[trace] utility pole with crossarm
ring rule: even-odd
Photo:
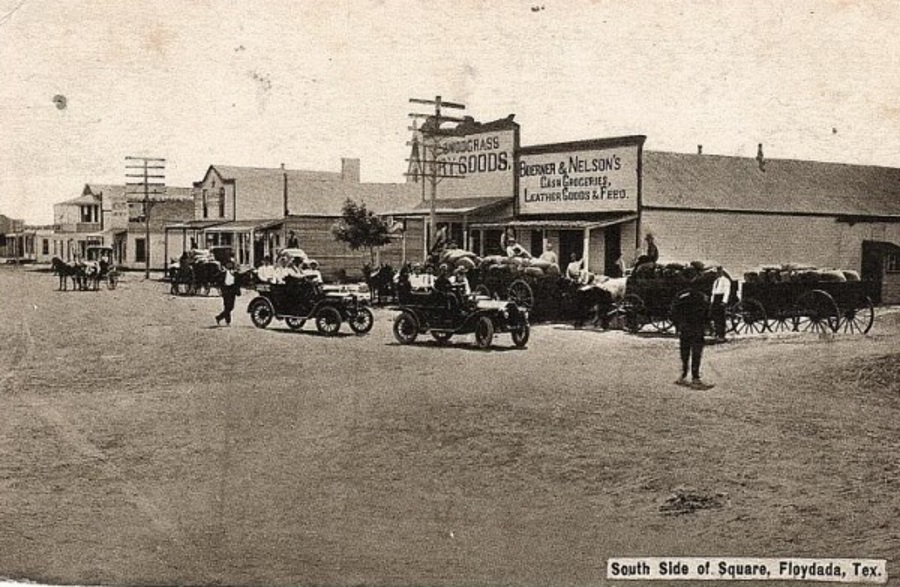
[[[142,195],[143,211],[143,216],[145,231],[144,249],[145,255],[145,279],[149,279],[150,269],[151,244],[150,239],[150,214],[153,205],[158,201],[157,197],[164,197],[166,193],[165,174],[165,166],[166,160],[161,158],[126,156],[126,204],[129,195]]]
[[[426,99],[410,98],[409,103],[433,105],[435,109],[433,114],[413,113],[408,114],[412,118],[426,118],[425,122],[418,129],[414,126],[409,128],[414,132],[421,132],[423,139],[423,150],[420,170],[406,174],[418,177],[427,178],[430,184],[430,236],[428,246],[429,251],[433,243],[436,233],[436,211],[437,185],[443,179],[459,179],[465,176],[455,172],[455,167],[462,164],[439,159],[443,152],[443,148],[441,144],[442,135],[440,127],[443,122],[465,122],[462,118],[442,115],[442,108],[459,109],[465,109],[465,105],[457,103],[444,101],[439,95],[432,100]]]

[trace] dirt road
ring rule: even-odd
[[[241,584],[604,584],[607,557],[641,555],[870,557],[900,559],[900,313],[882,311],[870,336],[755,336],[708,348],[705,373],[718,387],[703,393],[672,385],[677,372],[676,340],[544,325],[534,328],[527,350],[515,350],[506,336],[497,338],[501,350],[480,353],[464,340],[442,349],[428,341],[399,347],[390,335],[391,312],[379,310],[370,335],[326,338],[276,327],[255,330],[244,313],[250,292],[238,299],[239,313],[232,328],[214,327],[220,299],[169,297],[165,285],[129,274],[117,291],[57,292],[55,277],[3,267],[0,280],[0,576],[66,583]],[[679,489],[707,497],[712,507],[681,516],[659,511]]]

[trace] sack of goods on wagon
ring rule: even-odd
[[[763,266],[745,273],[741,302],[744,308],[753,308],[755,313],[763,315],[767,330],[774,332],[784,331],[795,332],[830,333],[841,331],[847,333],[868,333],[874,321],[874,310],[872,300],[874,283],[860,280],[859,274],[856,270],[817,267],[800,263],[786,263],[779,265]]]

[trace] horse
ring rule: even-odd
[[[603,329],[607,329],[617,304],[624,298],[626,278],[599,278],[588,284],[582,284],[567,277],[560,277],[558,287],[564,298],[570,302],[574,315],[576,327],[582,327],[586,321],[590,320],[594,326],[600,325]]]
[[[373,271],[371,266],[368,263],[363,266],[363,272],[365,280],[370,292],[370,301],[373,303],[383,303],[385,299],[393,299],[396,295],[396,285],[394,279],[396,272],[389,264],[383,264]]]
[[[74,266],[62,260],[61,258],[54,256],[51,261],[52,272],[59,277],[59,291],[68,291],[68,278],[72,278],[74,290],[77,286],[77,282],[76,278],[77,272]]]

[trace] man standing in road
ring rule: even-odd
[[[712,292],[711,313],[715,328],[716,342],[725,342],[725,308],[730,296],[731,290],[731,281],[725,274],[723,269],[720,265],[717,269],[717,277],[714,283]]]
[[[693,389],[704,390],[711,389],[714,385],[703,382],[701,378],[701,363],[704,344],[704,335],[708,317],[707,312],[708,304],[707,297],[700,291],[692,289],[681,293],[676,298],[673,306],[672,319],[678,329],[681,361],[682,365],[681,377],[675,382],[680,385],[688,385],[687,378],[689,367],[692,377],[690,385]]]

